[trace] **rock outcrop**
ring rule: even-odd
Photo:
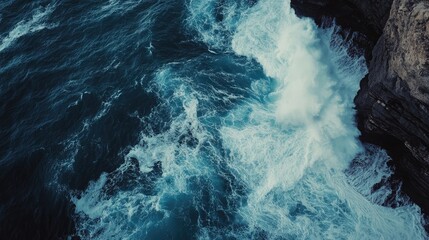
[[[356,106],[358,111],[359,125],[365,139],[384,146],[394,154],[403,177],[409,194],[427,211],[429,210],[429,0],[394,0],[392,6],[389,18],[381,36],[373,50],[373,57],[369,66],[369,76],[361,83],[361,88],[355,100]]]
[[[337,24],[344,27],[345,31],[350,30],[361,34],[358,36],[355,35],[353,40],[359,49],[363,49],[365,52],[365,56],[368,62],[372,57],[372,50],[374,47],[381,34],[389,15],[389,11],[393,0],[309,0],[291,0],[291,4],[298,16],[304,16],[313,18],[318,25],[322,23],[324,18],[334,18]]]
[[[368,37],[368,44],[363,44],[372,54],[366,54],[369,65],[369,73],[361,83],[361,88],[355,99],[359,129],[362,133],[362,140],[377,144],[387,149],[397,164],[398,173],[404,178],[405,191],[429,214],[429,0],[345,0],[341,1],[331,0],[292,0],[292,5],[298,14],[313,17],[319,24],[322,16],[335,17],[339,25],[361,33]]]
[[[323,17],[334,17],[340,25],[347,27],[364,34],[374,41],[376,41],[382,32],[389,15],[390,8],[393,0],[344,0],[340,1],[336,0],[291,0],[291,4],[299,16],[300,15],[307,16],[313,18],[318,24]]]

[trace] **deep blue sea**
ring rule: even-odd
[[[300,239],[427,239],[420,208],[401,193],[402,183],[393,177],[393,167],[387,154],[379,148],[358,142],[353,100],[367,71],[365,60],[359,51],[353,51],[353,33],[346,37],[334,23],[327,23],[319,29],[311,19],[297,17],[287,0],[138,0],[44,1],[1,0],[0,5],[0,239]]]

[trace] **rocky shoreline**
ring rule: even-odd
[[[368,64],[369,73],[361,82],[361,88],[355,99],[358,126],[362,134],[361,140],[379,145],[387,150],[397,166],[397,172],[404,181],[404,191],[421,207],[424,212],[429,213],[429,1],[425,0],[346,0],[342,1],[328,0],[292,0],[291,3],[298,15],[312,17],[319,25],[324,17],[333,17],[340,26],[363,35],[362,39],[357,39],[357,44],[364,49]]]

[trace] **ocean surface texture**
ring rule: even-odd
[[[348,34],[346,42],[332,22],[319,29],[311,19],[297,17],[287,0],[149,0],[33,1],[1,0],[0,9],[0,239],[337,239],[427,239],[420,209],[401,193],[401,183],[393,173],[393,167],[386,153],[374,146],[361,144],[357,139],[359,133],[355,124],[353,99],[367,70],[363,56],[357,51],[351,51],[353,34]]]

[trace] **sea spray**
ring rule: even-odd
[[[149,91],[158,97],[158,104],[149,115],[141,119],[143,127],[140,142],[129,150],[122,165],[115,171],[103,174],[84,191],[74,195],[78,233],[83,239],[103,239],[107,238],[138,239],[194,238],[209,239],[424,239],[425,235],[421,222],[420,210],[416,205],[406,203],[394,209],[380,205],[388,194],[382,190],[373,195],[369,189],[391,172],[384,168],[378,173],[373,174],[374,166],[382,166],[387,159],[374,154],[367,154],[357,140],[358,132],[354,124],[353,98],[358,88],[360,79],[367,73],[363,56],[349,56],[347,44],[336,33],[336,26],[319,30],[311,20],[298,18],[290,7],[290,1],[261,1],[255,3],[224,1],[220,7],[216,1],[187,1],[184,29],[188,30],[194,41],[206,44],[209,50],[200,56],[161,64],[151,77]],[[357,154],[376,161],[377,165],[365,164],[354,175],[347,169]]]

